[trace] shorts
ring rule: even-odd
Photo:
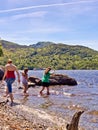
[[[28,86],[28,84],[27,80],[22,80],[22,84],[25,86]]]
[[[42,86],[45,87],[49,87],[49,82],[42,82]]]
[[[9,94],[10,93],[12,93],[12,84],[15,80],[15,78],[6,78],[6,80],[5,80],[7,84]]]

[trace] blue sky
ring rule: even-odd
[[[27,45],[34,44],[40,41],[49,41],[59,43],[64,43],[70,45],[81,45],[89,47],[93,49],[98,50],[98,0],[0,0],[0,35],[1,39],[2,39],[14,42],[23,45]]]

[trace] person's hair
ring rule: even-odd
[[[51,67],[47,67],[49,68],[46,68],[45,73],[46,75],[51,69]]]
[[[51,70],[51,67],[46,68],[49,70]]]
[[[24,71],[25,74],[28,70],[28,68],[25,68]]]
[[[9,63],[12,63],[12,60],[10,59],[9,58],[7,62]]]

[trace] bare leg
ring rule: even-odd
[[[24,85],[23,86],[24,91],[22,92],[26,93],[27,89],[25,88],[28,86]]]
[[[43,86],[40,92],[40,95],[44,94],[42,93],[45,88],[44,86]]]
[[[26,93],[28,89],[28,84],[26,87]]]
[[[47,95],[50,95],[49,88],[50,87],[46,87],[47,91]]]
[[[10,98],[11,102],[10,106],[11,105],[12,107],[13,103],[13,100],[14,98],[12,93],[9,93]]]
[[[23,91],[24,95],[28,95],[27,90],[28,90],[28,86],[27,85],[23,85],[23,89],[25,89]]]

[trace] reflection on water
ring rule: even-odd
[[[18,89],[17,83],[14,83],[13,88],[14,95],[15,99],[21,103],[19,104],[23,104],[26,109],[28,111],[29,109],[34,111],[33,107],[34,108],[36,108],[37,112],[37,114],[41,116],[40,113],[40,112],[47,113],[45,119],[46,117],[52,120],[53,120],[53,117],[57,123],[61,124],[65,123],[70,122],[71,119],[73,114],[78,111],[80,110],[84,110],[85,111],[81,117],[80,119],[80,123],[79,125],[86,130],[97,130],[98,126],[98,104],[97,106],[98,100],[98,71],[96,70],[62,70],[64,71],[62,71],[60,70],[55,72],[58,73],[65,74],[76,79],[78,83],[78,85],[76,86],[69,86],[65,85],[57,86],[50,86],[50,91],[51,95],[47,96],[39,96],[39,92],[41,88],[38,86],[37,86],[33,88],[29,88],[28,92],[29,94],[29,96],[23,96],[22,91],[21,89]],[[29,71],[29,76],[35,76],[41,78],[43,73],[42,69],[41,71],[36,70],[38,71]],[[3,92],[4,94],[4,89],[2,88],[0,88],[0,90],[1,96]]]

